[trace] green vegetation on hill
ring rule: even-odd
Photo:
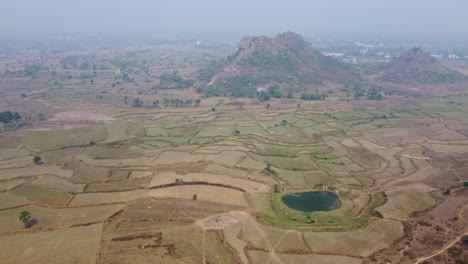
[[[21,119],[21,117],[19,113],[18,112],[4,111],[5,112],[0,112],[0,122],[6,124],[7,124],[13,121]]]

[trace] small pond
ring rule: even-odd
[[[282,197],[282,201],[290,208],[296,210],[305,212],[324,211],[329,211],[334,210],[340,207],[341,202],[337,194],[332,192],[324,191],[316,191],[312,192],[294,193],[287,194]]]

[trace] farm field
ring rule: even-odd
[[[11,89],[3,91],[8,100],[0,99],[0,107],[13,110],[23,106],[32,123],[0,132],[0,263],[63,263],[63,258],[69,263],[239,263],[250,264],[273,263],[411,263],[434,254],[467,232],[468,214],[466,203],[468,196],[468,97],[456,96],[407,98],[397,95],[391,96],[381,104],[365,100],[347,101],[339,92],[331,93],[326,100],[307,101],[296,98],[271,98],[267,103],[255,99],[224,96],[203,97],[193,89],[156,89],[160,75],[179,69],[181,77],[191,76],[196,70],[192,65],[197,61],[209,61],[205,53],[214,52],[224,56],[226,47],[211,51],[204,47],[181,46],[175,49],[163,45],[138,51],[153,59],[146,73],[134,65],[133,82],[123,80],[112,54],[104,51],[96,53],[95,59],[104,64],[90,80],[82,77],[92,72],[77,68],[68,72],[60,67],[60,57],[50,59],[58,77],[38,76],[23,91],[26,97]],[[338,196],[337,207],[329,211],[306,212],[289,208],[283,200],[284,196],[304,192],[324,192]],[[29,211],[31,217],[23,224],[17,219],[21,211]],[[451,252],[442,251],[439,257],[444,260],[453,258]],[[183,100],[183,105],[163,104],[175,98]],[[132,105],[132,100],[142,97],[143,105]],[[450,246],[454,251],[464,247],[461,242]],[[47,117],[36,119],[38,109]],[[0,58],[0,65],[5,66],[6,60]],[[36,94],[32,85],[41,88]]]

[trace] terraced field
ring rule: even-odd
[[[0,238],[2,263],[59,263],[65,257],[72,263],[145,263],[150,260],[159,263],[381,263],[385,261],[396,263],[409,263],[443,248],[445,239],[422,246],[425,234],[434,228],[441,231],[447,240],[459,236],[468,220],[462,202],[467,195],[462,183],[468,179],[468,107],[463,104],[448,112],[435,112],[421,101],[420,112],[404,113],[396,109],[380,109],[373,107],[357,107],[347,102],[318,102],[297,104],[274,100],[270,109],[260,104],[245,105],[242,109],[232,105],[218,105],[214,112],[208,102],[199,107],[182,110],[177,108],[135,109],[113,106],[100,108],[83,102],[80,108],[107,117],[103,123],[82,123],[79,128],[61,129],[23,130],[3,135],[0,144]],[[280,200],[284,194],[306,191],[328,191],[336,193],[342,202],[340,208],[327,212],[301,212],[290,209]],[[30,226],[26,230],[16,218],[21,209],[31,212]],[[445,219],[442,215],[451,205],[457,219]],[[34,155],[42,156],[43,164],[33,163]],[[87,252],[86,257],[76,253],[75,246]],[[59,255],[42,253],[53,249],[60,251]],[[453,115],[454,110],[467,115]]]

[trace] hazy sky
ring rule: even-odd
[[[379,35],[416,36],[434,38],[468,38],[468,0],[282,0],[238,0],[232,1],[210,0],[56,0],[0,0],[0,36],[82,35],[103,36],[156,36],[161,35],[179,37],[202,38],[239,38],[244,35],[269,35],[290,30],[309,36]]]

